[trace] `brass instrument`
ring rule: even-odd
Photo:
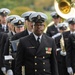
[[[74,2],[71,0],[54,0],[54,6],[56,11],[59,15],[60,16],[65,19],[67,19],[71,17],[75,17],[75,13]]]
[[[64,45],[65,47],[64,42],[63,35],[60,40],[60,45],[63,52],[65,52],[65,48]]]
[[[66,55],[65,45],[64,44],[64,40],[63,35],[60,40],[61,51],[60,54],[64,56]]]

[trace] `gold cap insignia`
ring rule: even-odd
[[[14,17],[13,20],[17,18],[15,17]]]
[[[57,14],[54,15],[57,16]]]
[[[21,24],[21,23],[20,19],[18,23]]]
[[[75,21],[74,17],[72,20],[73,21]]]
[[[5,14],[6,13],[4,9],[3,13]]]
[[[17,18],[15,17],[14,17],[13,20]]]
[[[41,16],[39,15],[36,17],[39,19],[41,19]]]

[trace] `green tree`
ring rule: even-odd
[[[12,10],[11,9],[11,14],[16,14],[21,16],[22,14],[23,13],[28,11],[32,11],[32,9],[31,8],[20,6],[22,7],[17,7]]]

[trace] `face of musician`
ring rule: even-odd
[[[20,33],[20,32],[24,31],[24,26],[20,27],[15,26],[15,31],[16,33]]]
[[[7,16],[1,16],[1,24],[6,24],[8,22],[6,20]]]
[[[57,18],[53,18],[54,23],[57,25],[59,22],[60,24],[61,18],[59,17],[55,17]]]
[[[75,31],[75,24],[70,24],[69,27],[71,31]]]
[[[30,21],[26,20],[25,22],[25,26],[26,25],[28,30],[32,32],[33,30],[33,23]]]
[[[33,32],[38,36],[40,36],[43,32],[45,28],[45,24],[43,23],[35,23],[33,28]]]
[[[58,25],[59,22],[60,24],[61,18],[57,13],[56,11],[55,11],[51,13],[51,15],[53,19],[55,25]]]
[[[10,10],[7,8],[1,8],[0,10],[0,14],[1,24],[6,24],[7,23],[6,19],[9,14],[10,14]]]
[[[9,28],[9,30],[14,31],[14,24],[13,26],[10,22],[8,23],[7,24]]]

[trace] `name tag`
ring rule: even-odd
[[[28,48],[32,48],[32,49],[36,47],[33,46],[31,47],[26,47]]]

